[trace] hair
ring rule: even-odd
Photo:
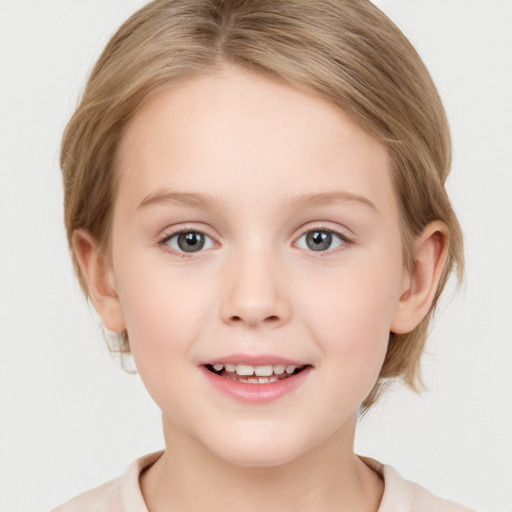
[[[74,230],[86,229],[104,250],[108,251],[113,206],[117,188],[116,155],[126,126],[148,100],[159,91],[195,77],[218,73],[228,64],[286,83],[293,87],[322,98],[346,112],[356,124],[385,145],[390,159],[392,176],[400,207],[404,262],[412,269],[414,240],[432,220],[442,220],[448,228],[448,258],[429,313],[412,332],[405,334],[391,333],[385,360],[376,384],[361,406],[363,413],[374,403],[391,379],[400,378],[415,391],[421,390],[420,358],[424,349],[429,323],[439,298],[455,266],[461,279],[464,265],[462,233],[444,186],[451,164],[451,145],[447,120],[433,81],[417,53],[405,36],[380,10],[367,0],[155,0],[136,12],[118,30],[108,43],[91,73],[79,104],[68,124],[62,139],[61,164],[63,173],[65,222],[70,249]],[[130,352],[127,332],[118,336],[118,352]],[[73,261],[82,289],[89,295],[74,254]]]

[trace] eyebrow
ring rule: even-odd
[[[291,202],[292,206],[299,208],[303,208],[323,206],[329,206],[340,203],[354,203],[362,205],[372,210],[376,213],[380,213],[374,203],[366,197],[346,191],[331,191],[333,192],[317,193],[312,193],[302,194],[292,199]]]
[[[205,194],[182,192],[176,192],[165,189],[166,190],[160,190],[150,194],[143,199],[137,209],[153,205],[162,204],[173,204],[178,206],[201,207],[205,208],[213,206],[215,202],[214,198]]]
[[[379,214],[378,210],[374,203],[367,198],[363,196],[346,191],[332,191],[332,192],[300,194],[290,200],[291,206],[297,208],[307,208],[334,205],[340,203],[354,203],[362,205]],[[150,194],[143,199],[137,209],[159,204],[171,204],[179,206],[183,206],[205,208],[212,208],[217,202],[214,197],[206,194],[187,192],[177,192],[165,189]]]

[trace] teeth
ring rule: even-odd
[[[241,376],[250,376],[254,374],[255,368],[252,366],[240,364],[239,363],[236,367],[236,373]]]
[[[255,367],[255,375],[263,377],[272,375],[273,371],[273,369],[272,365],[268,365],[264,366],[259,366]]]
[[[254,375],[257,377],[274,377],[285,373],[289,375],[293,374],[298,367],[295,365],[285,365],[281,364],[277,365],[266,365],[256,366],[241,364],[225,363],[227,364],[217,363],[213,365],[214,371],[221,372],[224,368],[227,373],[235,373],[240,376],[249,377]],[[259,379],[259,383],[265,380]]]
[[[274,375],[269,377],[253,377],[253,376],[246,378],[240,378],[237,376],[233,376],[227,375],[226,377],[231,380],[232,380],[245,383],[256,384],[263,384],[275,382],[279,380],[277,376]]]
[[[273,368],[273,373],[276,375],[280,375],[284,373],[285,371],[285,365],[274,365]]]

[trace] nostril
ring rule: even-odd
[[[230,321],[233,323],[237,323],[244,322],[251,325],[259,323],[259,320],[250,318],[244,319],[244,318],[240,316],[235,315],[230,317]],[[279,322],[280,318],[276,315],[270,315],[270,316],[263,318],[263,322],[274,323]]]

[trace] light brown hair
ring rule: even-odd
[[[461,277],[463,266],[463,247],[461,230],[444,187],[450,169],[451,149],[447,121],[439,96],[428,72],[417,53],[402,32],[377,8],[367,0],[156,0],[141,9],[123,24],[107,45],[91,73],[81,100],[64,133],[61,154],[65,194],[65,221],[70,248],[73,232],[79,228],[87,230],[107,252],[113,205],[117,187],[116,154],[126,126],[144,103],[158,91],[191,78],[217,72],[228,63],[287,83],[294,87],[321,97],[347,112],[356,123],[386,146],[390,156],[393,178],[400,206],[405,263],[411,267],[413,241],[432,220],[443,220],[449,229],[449,255],[430,312],[412,333],[398,335],[391,332],[386,358],[377,383],[362,405],[363,413],[375,401],[390,378],[399,377],[415,390],[421,384],[420,357],[424,349],[430,318],[449,275],[456,265]],[[120,350],[130,351],[125,332],[119,339]],[[86,294],[86,285],[73,255],[76,272]]]

